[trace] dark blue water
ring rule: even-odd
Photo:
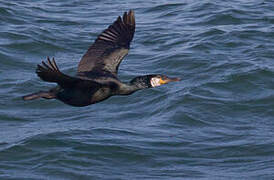
[[[145,1],[130,0],[126,1],[76,1],[72,0],[64,1],[43,0],[39,1],[0,1],[0,162],[0,179],[109,179],[274,179],[274,1],[169,1],[165,0]],[[100,103],[80,108],[71,107],[55,100],[37,100],[29,102],[22,101],[21,96],[37,91],[51,88],[56,85],[44,82],[35,75],[35,67],[48,56],[55,58],[61,70],[73,76],[76,72],[78,62],[99,33],[121,15],[130,9],[134,9],[136,18],[136,31],[130,52],[120,66],[119,76],[121,80],[128,81],[138,75],[159,73],[182,78],[183,81],[141,91],[129,96],[117,96]]]

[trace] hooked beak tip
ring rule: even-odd
[[[171,81],[181,81],[181,78],[171,78]]]
[[[181,78],[174,78],[174,81],[181,81]]]
[[[167,81],[170,82],[182,81],[181,80],[181,78],[171,78]]]

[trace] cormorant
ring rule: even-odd
[[[179,81],[179,78],[170,78],[164,75],[158,74],[147,75],[136,77],[127,83],[124,83],[119,80],[117,76],[119,65],[124,57],[127,55],[130,47],[130,43],[133,38],[135,30],[135,18],[133,10],[123,13],[123,17],[119,16],[116,21],[101,33],[83,56],[78,66],[78,71],[75,77],[70,76],[65,74],[60,71],[54,59],[51,60],[47,57],[47,63],[42,61],[42,65],[37,65],[36,74],[43,80],[49,82],[57,83],[58,86],[48,91],[40,91],[36,93],[30,94],[23,97],[24,100],[31,100],[39,98],[52,99],[57,99],[67,104],[74,106],[85,106],[102,101],[114,95],[128,95],[133,93],[138,90],[155,87],[174,81]]]

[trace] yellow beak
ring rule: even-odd
[[[166,84],[170,82],[180,81],[182,79],[178,78],[168,78],[164,80],[161,78],[160,81],[159,81],[161,85],[164,84]]]

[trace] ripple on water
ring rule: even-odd
[[[36,1],[6,1],[0,2],[0,17],[2,27],[0,31],[0,100],[0,159],[1,179],[21,179],[25,177],[29,179],[110,179],[142,179],[191,179],[196,178],[215,179],[272,179],[273,160],[273,97],[273,24],[273,2],[222,2],[212,1],[208,2],[194,1],[179,2],[155,1],[139,1],[131,0],[126,2],[100,1],[73,1],[59,2],[48,0]],[[62,71],[71,75],[76,73],[77,63],[98,34],[123,12],[132,8],[136,11],[136,32],[129,54],[121,64],[119,76],[123,81],[128,81],[138,75],[159,73],[182,78],[182,81],[156,88],[139,91],[129,96],[118,96],[112,97],[103,102],[82,108],[71,107],[55,100],[40,100],[28,102],[21,101],[22,95],[56,86],[43,82],[35,75],[36,65],[47,56],[55,57]]]

